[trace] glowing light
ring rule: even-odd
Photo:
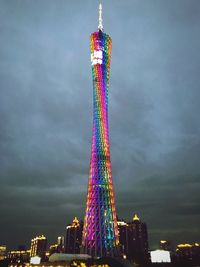
[[[128,226],[128,224],[123,221],[117,221],[117,225],[120,226]]]
[[[162,263],[160,262],[166,263],[170,263],[171,261],[170,253],[169,251],[159,250],[154,250],[156,251],[151,251],[151,262],[154,263]]]
[[[191,248],[193,246],[190,244],[180,244],[176,246],[179,248]]]
[[[47,238],[43,235],[39,236],[38,236],[31,240],[31,241],[44,240]]]
[[[99,50],[96,51],[96,50],[92,53],[91,54],[91,59],[92,65],[98,64],[102,64],[103,54],[101,50],[97,51]]]
[[[92,143],[90,166],[89,171],[89,175],[87,199],[83,233],[82,245],[84,249],[84,253],[91,254],[94,256],[100,256],[107,255],[108,252],[112,254],[119,242],[118,233],[118,229],[116,215],[114,191],[112,177],[112,171],[110,157],[109,135],[108,122],[108,95],[110,72],[110,66],[112,41],[109,35],[100,30],[91,34],[90,42],[92,69],[93,83],[93,120]]]
[[[102,31],[103,29],[103,25],[102,12],[102,5],[100,2],[99,7],[99,24],[98,29]]]
[[[167,243],[167,241],[165,240],[161,240],[160,243],[163,244]]]
[[[133,221],[140,221],[140,219],[137,214],[134,214]]]
[[[41,258],[37,256],[33,257],[30,258],[30,263],[33,264],[40,264],[41,260]]]
[[[75,217],[72,222],[72,225],[69,225],[65,228],[67,229],[72,228],[76,228],[80,226],[80,225],[79,221],[77,217]]]

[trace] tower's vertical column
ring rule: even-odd
[[[92,69],[93,83],[93,121],[92,146],[87,197],[86,210],[84,224],[82,244],[85,253],[95,256],[115,255],[118,243],[118,232],[116,215],[114,191],[112,177],[112,171],[110,157],[109,135],[108,126],[108,94],[110,71],[110,65],[112,41],[109,35],[102,31],[102,16],[98,32],[91,33],[90,42]]]

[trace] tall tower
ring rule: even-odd
[[[112,41],[109,35],[103,32],[102,13],[102,6],[100,3],[99,8],[99,22],[98,31],[91,34],[90,39],[91,58],[93,85],[93,120],[92,143],[88,187],[86,209],[82,241],[82,245],[84,252],[95,257],[99,257],[109,255],[115,255],[117,252],[117,248],[119,241],[116,215],[114,191],[112,177],[112,172],[110,156],[108,121],[108,96],[110,72],[110,65]]]

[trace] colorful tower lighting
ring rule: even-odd
[[[92,143],[90,166],[89,175],[87,199],[82,242],[83,252],[95,257],[99,257],[109,255],[116,255],[119,242],[117,222],[116,215],[114,191],[112,177],[112,172],[110,156],[109,134],[108,125],[108,96],[110,72],[110,66],[112,41],[109,35],[103,32],[102,11],[102,6],[100,3],[99,8],[99,22],[98,31],[91,34],[90,39],[93,86],[93,120]]]

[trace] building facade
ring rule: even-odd
[[[148,236],[146,223],[142,222],[136,213],[133,218],[132,222],[128,223],[128,241],[127,258],[133,261],[137,264],[143,264],[149,262],[148,243]]]
[[[12,251],[8,251],[7,256],[8,259],[10,263],[21,263],[19,264],[26,262],[28,262],[30,258],[30,250],[10,250]]]
[[[66,231],[65,246],[65,252],[71,254],[76,254],[80,253],[81,243],[82,239],[83,223],[82,221],[79,221],[77,217],[75,217],[72,223],[66,227]]]
[[[110,156],[109,134],[108,125],[108,97],[110,73],[110,65],[112,41],[109,35],[103,32],[102,17],[102,7],[100,3],[99,12],[99,24],[98,31],[91,34],[90,39],[93,86],[93,119],[92,142],[91,156],[89,174],[87,198],[82,242],[83,252],[93,256],[104,256],[117,254],[117,248],[119,243],[117,222],[115,204],[115,199],[112,176],[112,172]]]
[[[45,236],[43,235],[41,235],[36,237],[31,240],[31,244],[30,257],[33,257],[38,256],[42,258],[43,259],[45,258],[45,254],[47,246],[47,240]]]
[[[54,253],[64,253],[65,251],[65,249],[64,236],[59,236],[57,239],[57,243],[55,244],[50,245],[49,248],[49,255],[52,255]]]
[[[0,245],[0,260],[4,260],[6,257],[6,249],[7,251],[6,245]]]
[[[119,220],[117,221],[119,236],[119,246],[120,256],[124,257],[125,258],[127,257],[128,247],[128,224],[123,220]]]
[[[65,241],[64,236],[58,236],[57,240],[58,250],[57,249],[58,253],[64,253],[64,251]]]
[[[185,244],[178,244],[176,248],[176,259],[177,263],[182,264],[186,264],[189,266],[192,264],[194,264],[194,266],[200,265],[200,243],[189,244],[187,243]]]

